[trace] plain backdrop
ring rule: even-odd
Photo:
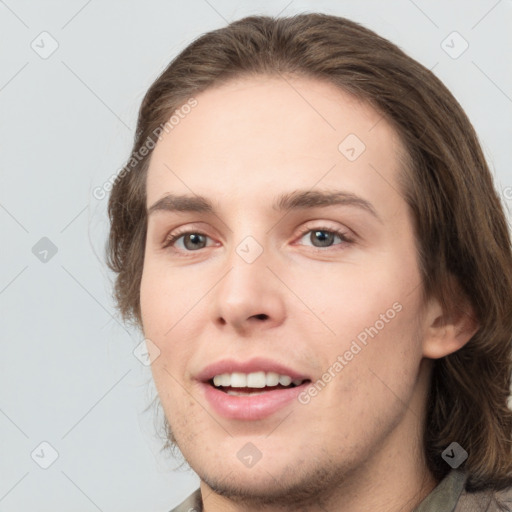
[[[345,16],[367,26],[392,41],[429,68],[448,86],[473,121],[507,208],[512,204],[512,73],[510,63],[512,52],[512,2],[508,0],[468,0],[322,1],[281,0],[267,1],[201,0],[175,1],[79,0],[55,1],[0,0],[0,315],[0,512],[72,510],[76,512],[167,512],[199,485],[192,470],[174,470],[180,463],[161,452],[154,409],[145,410],[155,395],[150,370],[132,354],[142,338],[120,322],[111,297],[112,276],[105,267],[104,250],[108,227],[106,212],[107,199],[96,199],[92,190],[105,184],[125,163],[132,141],[138,107],[147,88],[174,56],[200,34],[250,14],[288,15],[315,11]]]

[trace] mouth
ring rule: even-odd
[[[258,358],[243,362],[225,360],[208,366],[196,376],[207,402],[214,413],[230,420],[261,420],[271,416],[281,410],[292,406],[297,403],[297,397],[311,382],[310,377],[268,359]]]
[[[293,378],[289,375],[272,372],[259,371],[255,372],[247,373],[238,372],[218,374],[208,381],[208,384],[218,390],[232,396],[253,396],[262,395],[273,391],[291,389],[298,387],[311,380],[300,378]]]

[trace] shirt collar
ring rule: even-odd
[[[464,488],[464,484],[466,479],[465,471],[452,469],[438,485],[433,490],[412,512],[436,512],[440,510],[450,512],[454,510],[458,502],[460,496]]]

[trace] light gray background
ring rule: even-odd
[[[110,289],[112,277],[103,262],[104,244],[107,234],[106,199],[96,200],[91,193],[121,168],[129,154],[138,108],[144,92],[169,61],[196,36],[249,14],[289,15],[310,10],[348,16],[390,39],[438,75],[453,92],[474,123],[505,203],[511,207],[512,73],[510,68],[512,9],[511,0],[453,1],[268,1],[190,0],[186,1],[46,1],[0,0],[0,224],[1,228],[0,277],[1,344],[0,371],[0,511],[167,511],[195,489],[199,481],[191,471],[172,471],[178,462],[159,453],[161,442],[155,433],[153,409],[143,412],[155,394],[149,368],[142,365],[131,353],[142,339],[122,326],[114,309]],[[43,263],[31,250],[42,237],[48,237],[59,251]],[[51,449],[39,443],[46,441],[60,454],[47,470],[38,465],[51,462]],[[459,58],[452,58],[465,43],[457,36],[445,39],[456,30],[470,46]],[[51,50],[52,38],[59,46],[46,60],[37,53]],[[451,45],[452,57],[441,46]]]

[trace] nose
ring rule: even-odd
[[[212,317],[216,326],[222,329],[234,329],[238,335],[246,335],[255,330],[263,330],[275,327],[283,323],[285,316],[285,290],[282,284],[268,267],[269,260],[265,250],[253,261],[245,256],[239,246],[239,251],[233,250],[228,263],[230,269],[225,276],[215,288],[212,304]]]

